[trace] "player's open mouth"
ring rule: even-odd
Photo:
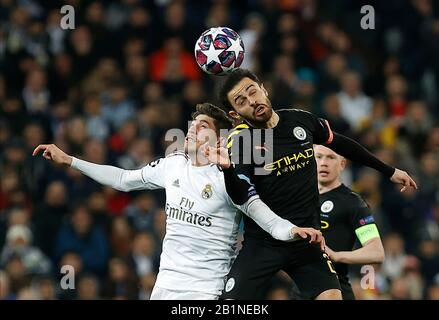
[[[264,114],[265,112],[265,106],[263,105],[259,105],[256,109],[255,111],[255,115],[258,116],[260,116]]]
[[[330,174],[329,173],[328,171],[321,170],[323,171],[319,171],[319,176],[326,177]]]
[[[192,136],[187,135],[185,138],[186,141],[189,142],[195,142],[195,138]]]

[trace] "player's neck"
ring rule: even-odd
[[[320,184],[320,183],[318,184],[319,194],[322,194],[330,191],[338,187],[342,184],[340,180],[337,179],[330,183],[326,185]]]
[[[277,126],[277,125],[279,121],[279,115],[274,111],[273,110],[271,118],[267,121],[266,126],[267,129],[271,129]]]
[[[208,165],[209,163],[208,159],[204,157],[199,153],[201,152],[198,152],[194,154],[190,153],[188,153],[188,155],[191,160],[191,165],[195,167],[200,167]]]

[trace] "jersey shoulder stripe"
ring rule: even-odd
[[[241,124],[237,126],[229,133],[227,140],[227,149],[229,149],[231,148],[233,144],[233,140],[235,136],[239,134],[243,129],[249,129],[250,127],[246,124]]]
[[[296,112],[309,113],[310,115],[310,112],[302,109],[296,108],[282,108],[284,109],[279,109],[275,111],[278,112]]]
[[[357,206],[361,208],[362,207],[368,207],[368,206],[365,200],[357,193],[351,190],[350,189],[349,195],[353,200],[356,205]]]

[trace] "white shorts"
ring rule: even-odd
[[[219,296],[218,295],[200,292],[190,291],[185,291],[171,290],[158,287],[154,286],[149,300],[218,300]]]

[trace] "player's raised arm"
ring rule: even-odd
[[[68,165],[76,169],[101,184],[106,185],[118,190],[128,192],[128,191],[146,189],[156,189],[164,187],[164,176],[163,163],[163,159],[157,160],[138,170],[126,170],[112,166],[96,164],[70,156],[53,144],[43,144],[36,147],[32,156],[36,156],[39,152],[43,151],[43,157],[56,163]]]
[[[345,136],[332,131],[329,124],[326,120],[318,118],[308,112],[309,119],[313,124],[315,131],[314,133],[316,138],[314,143],[324,145],[347,159],[375,169],[389,178],[392,182],[403,185],[400,191],[403,192],[409,187],[418,188],[416,182],[411,178],[407,172],[390,166],[380,160],[365,148],[357,142]]]
[[[375,169],[391,179],[391,181],[397,184],[401,184],[403,186],[400,191],[403,192],[409,187],[418,188],[416,182],[405,171],[389,166],[377,158],[370,152],[357,142],[341,134],[334,133],[334,136],[332,142],[326,146],[350,160]]]

